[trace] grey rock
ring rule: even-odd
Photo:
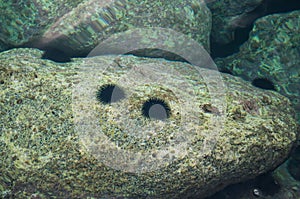
[[[273,91],[264,91],[253,86],[239,78],[224,74],[220,77],[218,72],[193,66],[185,63],[128,56],[98,56],[82,59],[76,59],[69,63],[62,64],[40,59],[43,52],[31,49],[14,49],[0,54],[0,143],[1,163],[0,190],[2,196],[18,198],[38,197],[45,198],[177,198],[187,198],[192,197],[203,198],[233,183],[249,179],[276,167],[287,157],[296,139],[297,126],[293,114],[293,109],[288,99]],[[146,102],[153,103],[153,99],[160,99],[160,107],[165,106],[164,110],[169,113],[164,120],[147,118],[152,114],[144,114]],[[118,86],[125,94],[109,91],[111,85]],[[105,93],[113,97],[115,102],[109,104],[103,103],[107,99]],[[226,87],[223,92],[213,92],[223,82]]]

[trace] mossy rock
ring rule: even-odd
[[[273,91],[265,91],[254,87],[239,78],[223,74],[217,79],[209,78],[210,82],[204,81],[207,76],[218,72],[199,68],[185,63],[168,61],[161,59],[140,58],[132,56],[99,56],[82,59],[76,59],[69,63],[62,64],[40,59],[43,52],[31,49],[15,49],[1,53],[0,58],[0,146],[1,162],[0,189],[1,197],[8,198],[144,198],[185,198],[194,197],[203,198],[221,189],[230,184],[251,178],[274,168],[284,161],[296,140],[296,125],[291,104],[288,99]],[[142,111],[143,104],[150,99],[161,99],[168,107],[169,114],[163,119],[147,118]],[[109,103],[103,103],[100,93],[104,91],[108,84],[117,86],[125,93]],[[222,81],[226,88],[220,93],[210,93],[209,83],[215,89]],[[129,156],[131,161],[124,162]]]

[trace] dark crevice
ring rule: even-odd
[[[219,69],[219,72],[228,74],[233,75],[232,71],[228,70],[230,69],[222,68],[224,69]]]
[[[272,81],[271,81],[266,78],[257,78],[252,81],[252,85],[256,87],[268,90],[274,90],[274,91],[276,90],[274,85]]]
[[[217,57],[226,57],[238,52],[241,45],[249,39],[249,34],[253,27],[253,23],[249,26],[244,28],[237,28],[234,33],[235,37],[234,41],[227,44],[223,44],[213,43],[215,42],[211,41],[211,56],[213,59]]]
[[[273,196],[280,191],[281,187],[276,183],[272,176],[271,172],[268,173],[264,174],[263,174],[259,176],[254,179],[246,181],[241,183],[230,185],[221,191],[205,199],[231,199],[250,198],[248,199],[264,198],[268,197],[269,198]]]
[[[288,12],[300,9],[300,5],[299,0],[265,0],[267,8],[267,15],[277,13],[281,13]]]
[[[288,163],[288,170],[291,175],[295,180],[300,181],[300,167],[299,169],[300,161],[300,146],[298,146],[292,155],[292,156]]]
[[[140,57],[155,58],[163,58],[170,61],[178,61],[182,62],[189,63],[187,60],[179,55],[172,52],[160,49],[154,48],[147,48],[145,49],[140,49],[128,52],[126,55],[132,55]]]
[[[55,62],[62,63],[70,62],[71,61],[71,57],[69,56],[64,52],[63,51],[56,48],[47,48],[43,51],[45,51],[42,57],[42,59],[46,59],[51,60]]]
[[[219,57],[226,57],[233,54],[238,52],[241,45],[249,39],[249,34],[253,27],[253,24],[255,20],[264,16],[276,13],[284,13],[289,12],[300,9],[300,5],[299,0],[264,0],[262,4],[256,8],[256,9],[249,13],[249,18],[252,18],[251,22],[249,19],[247,26],[242,28],[237,28],[234,32],[234,40],[231,42],[227,44],[223,44],[215,43],[212,39],[211,42],[211,55],[213,59]]]

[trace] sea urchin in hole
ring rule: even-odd
[[[144,103],[142,107],[142,115],[147,118],[159,120],[164,120],[170,117],[171,113],[171,109],[169,105],[164,100],[157,98],[151,98],[144,102]]]
[[[121,100],[125,98],[125,92],[119,86],[112,84],[105,84],[100,87],[96,94],[96,97],[98,101],[104,104],[109,104],[120,101]]]

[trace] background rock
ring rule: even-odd
[[[197,71],[189,64],[128,56],[115,57],[111,56],[78,59],[66,64],[57,64],[51,61],[39,59],[42,55],[41,51],[29,49],[16,49],[0,54],[0,151],[2,160],[0,166],[2,173],[0,179],[1,196],[19,198],[36,197],[81,198],[91,197],[100,198],[112,197],[133,198],[183,198],[194,197],[203,198],[230,184],[252,178],[276,167],[287,157],[296,139],[296,122],[293,117],[293,110],[288,99],[275,92],[261,90],[250,85],[241,79],[224,74],[222,78],[227,87],[225,94],[226,110],[214,105],[215,101],[208,92],[207,83],[197,75]],[[97,136],[89,137],[91,129],[85,130],[83,136],[76,131],[94,121],[98,124],[104,134],[121,148],[145,153],[152,149],[154,159],[161,148],[173,142],[180,142],[184,138],[192,138],[190,144],[180,149],[188,152],[164,164],[161,168],[143,173],[127,172],[115,169],[98,159],[108,148]],[[131,77],[127,72],[140,72],[150,78],[139,66],[145,65],[154,67],[165,66],[184,76],[186,81],[173,89],[172,84],[145,84],[141,81],[146,78],[135,79],[136,86],[124,83]],[[145,100],[154,98],[163,99],[170,107],[170,118],[165,121],[153,121],[143,116],[140,109]],[[123,84],[118,85],[125,91],[125,98],[113,104],[103,104],[98,101],[96,94],[102,91],[105,85],[118,84],[121,76],[125,76]],[[146,124],[161,129],[148,138],[133,136],[132,132],[147,133],[139,130]],[[159,70],[163,81],[178,84],[179,76]],[[220,120],[225,116],[224,125],[219,130],[219,135],[215,136],[212,123],[214,118]],[[126,126],[132,124],[123,122],[123,114],[129,116],[128,121],[138,125],[126,132]],[[75,89],[86,77],[88,89],[79,90]],[[180,110],[183,99],[188,98],[194,92],[198,93]],[[76,125],[81,115],[85,119],[81,126]],[[211,78],[211,85],[217,85],[221,83]],[[205,69],[200,69],[201,74],[211,74]],[[77,109],[91,113],[80,115]],[[90,149],[101,150],[101,154],[96,154]],[[140,165],[146,164],[151,159],[145,159]],[[106,158],[115,158],[114,154],[109,154]],[[96,148],[100,143],[104,148],[100,149]],[[212,151],[202,150],[208,146]],[[85,73],[96,66],[96,70]],[[132,164],[139,163],[132,159]],[[184,137],[177,136],[183,132]],[[167,156],[160,161],[168,160]],[[92,93],[91,97],[85,94]],[[89,109],[85,110],[86,105]]]
[[[58,1],[44,2],[21,3],[16,5],[10,1],[1,6],[6,10],[0,19],[1,28],[1,37],[2,41],[11,46],[20,46],[35,47],[46,50],[58,50],[70,57],[77,56],[85,56],[100,42],[115,33],[122,32],[132,28],[145,27],[153,27],[170,28],[176,31],[184,33],[202,44],[206,50],[209,50],[209,35],[211,27],[211,16],[209,11],[205,4],[197,0],[191,0],[185,1],[181,0],[145,1],[130,1],[126,0],[106,1],[91,0],[79,1],[68,1],[56,0]]]
[[[65,14],[69,12],[79,4],[85,0],[58,0],[50,1],[44,0],[22,1],[13,1],[9,0],[7,1],[1,1],[0,8],[1,12],[0,19],[0,40],[9,46],[19,46],[28,42],[30,42],[42,36],[45,31],[56,21]]]
[[[221,44],[225,44],[229,43],[234,40],[234,33],[235,29],[248,26],[257,18],[261,15],[262,10],[258,12],[253,12],[258,6],[262,4],[263,0],[249,0],[245,1],[229,0],[206,0],[208,6],[212,13],[212,17],[213,19],[211,36],[213,42]]]
[[[300,44],[300,39],[299,35],[300,29],[300,10],[285,14],[276,14],[264,17],[257,20],[251,33],[248,41],[240,47],[240,52],[228,57],[216,59],[216,63],[221,70],[226,70],[249,81],[254,81],[253,83],[263,88],[273,89],[286,96],[291,100],[297,112],[298,121],[300,122]]]
[[[300,9],[300,5],[298,0],[249,0],[245,1],[233,0],[222,0],[218,1],[212,0],[206,0],[207,4],[210,9],[212,13],[213,22],[212,27],[211,47],[213,52],[218,50],[213,48],[224,48],[228,51],[235,51],[236,46],[238,46],[247,40],[247,36],[253,27],[255,20],[264,16],[277,13],[284,13],[294,11]],[[217,54],[223,57],[227,54],[225,51],[221,54]]]

